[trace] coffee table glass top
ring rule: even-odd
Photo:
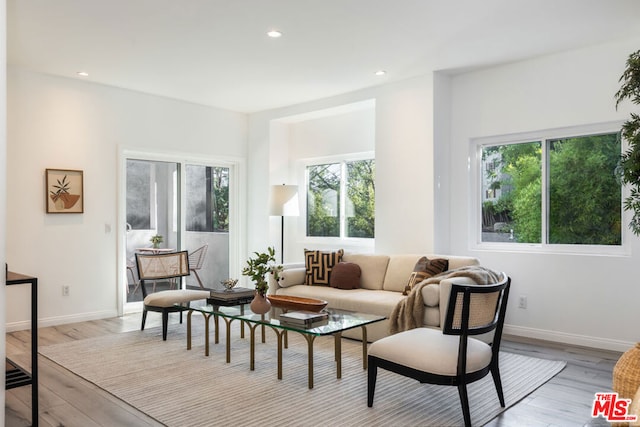
[[[190,309],[203,313],[216,315],[268,326],[294,331],[317,336],[330,335],[384,320],[385,316],[328,308],[322,311],[329,313],[328,320],[310,328],[282,323],[278,320],[277,315],[272,318],[273,311],[264,315],[255,314],[249,311],[248,313],[242,313],[238,307],[227,307],[223,306],[217,307],[210,305],[202,305],[200,306],[191,306]]]

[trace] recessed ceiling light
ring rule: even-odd
[[[375,72],[376,77],[377,76],[381,76],[386,75],[386,71],[384,70],[379,70]]]
[[[81,77],[87,77],[90,75],[86,72],[84,71],[81,71],[77,72],[77,75]]]
[[[282,36],[282,32],[278,30],[274,29],[267,32],[267,35],[272,38],[278,38]]]

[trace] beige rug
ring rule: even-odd
[[[290,334],[289,348],[284,350],[283,379],[277,380],[275,334],[267,329],[267,343],[257,343],[255,372],[249,370],[249,339],[239,339],[239,325],[232,325],[232,346],[231,363],[225,363],[224,333],[220,344],[214,345],[211,330],[211,356],[204,357],[203,320],[194,316],[194,338],[192,350],[186,351],[186,329],[184,325],[171,325],[167,342],[162,341],[160,328],[125,333],[41,347],[40,353],[168,426],[340,426],[428,426],[463,425],[463,420],[456,387],[422,385],[416,381],[379,369],[374,406],[369,409],[366,404],[367,375],[362,368],[361,343],[343,339],[343,360],[342,379],[336,379],[332,338],[322,336],[315,341],[315,382],[313,390],[308,389],[306,342],[299,334]],[[562,370],[566,363],[533,358],[502,352],[501,357],[501,373],[507,407],[516,403]],[[492,380],[490,375],[468,387],[473,425],[484,425],[502,412]]]

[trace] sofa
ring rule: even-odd
[[[392,255],[344,253],[339,262],[358,264],[361,273],[358,289],[342,289],[323,284],[305,284],[305,279],[309,280],[304,263],[284,265],[278,281],[270,277],[270,294],[293,296],[326,300],[328,308],[348,310],[386,316],[387,320],[369,325],[367,329],[367,340],[371,342],[390,335],[390,316],[399,302],[408,297],[403,294],[419,259],[425,256],[429,259],[448,259],[448,271],[469,266],[479,266],[478,259],[471,257],[430,254],[404,254]],[[424,305],[423,326],[438,328],[444,323],[445,312],[452,283],[474,284],[467,276],[440,280],[439,284],[429,284],[420,288]],[[343,332],[343,336],[362,340],[360,328]]]

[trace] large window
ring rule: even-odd
[[[618,246],[622,244],[622,188],[616,172],[621,152],[620,132],[598,133],[583,135],[575,133],[579,136],[558,137],[550,133],[542,137],[519,142],[484,143],[479,145],[480,162],[481,202],[480,210],[481,242],[525,243],[547,245],[605,245]]]
[[[310,165],[306,167],[307,183],[307,236],[328,237],[374,238],[375,215],[374,217],[375,195],[374,179],[375,175],[375,161],[371,159],[336,162]]]

